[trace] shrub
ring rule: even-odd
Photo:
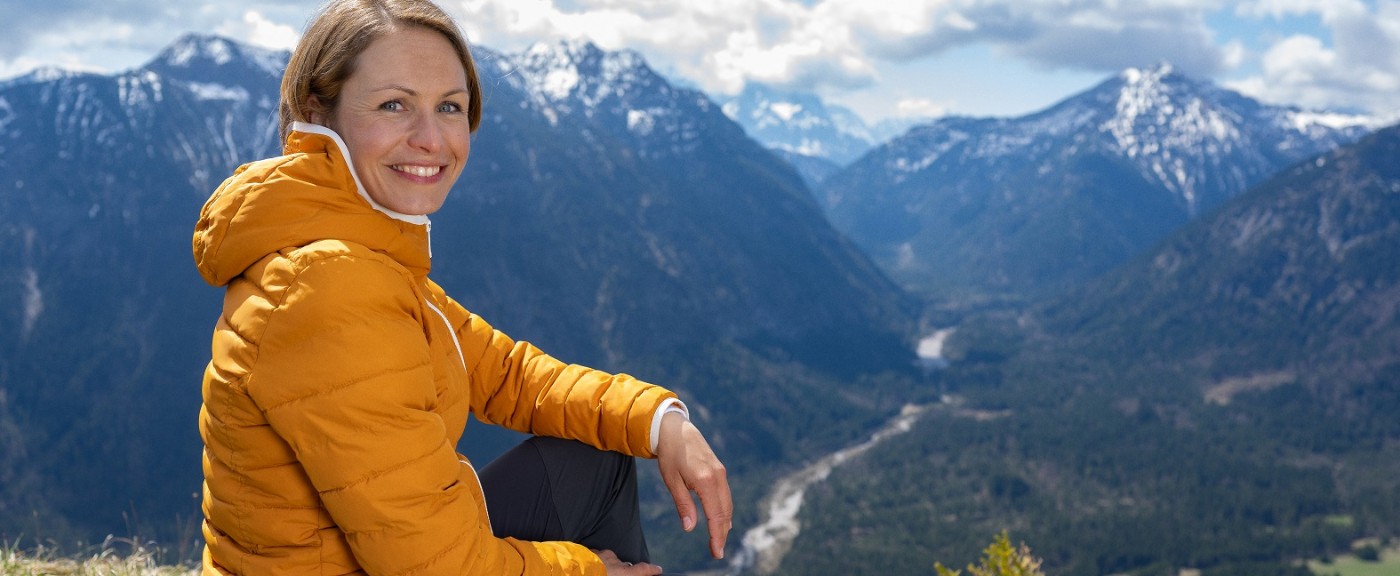
[[[981,562],[979,566],[968,565],[967,570],[971,576],[1045,576],[1041,569],[1042,560],[1033,556],[1028,546],[1022,542],[1018,547],[1012,545],[1007,532],[1003,530],[983,552]],[[940,563],[934,563],[938,576],[960,576],[963,571],[949,569]]]

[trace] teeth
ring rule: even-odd
[[[396,165],[391,168],[396,170],[420,177],[431,177],[436,175],[441,171],[441,166],[422,166]]]

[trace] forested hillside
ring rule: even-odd
[[[1098,282],[1021,314],[985,316],[961,328],[950,344],[945,386],[956,402],[939,406],[912,433],[892,440],[815,491],[802,538],[784,568],[800,574],[834,566],[840,573],[861,573],[877,559],[893,559],[895,573],[915,573],[934,558],[970,556],[985,535],[1005,528],[1033,545],[1052,574],[1158,574],[1198,568],[1206,574],[1282,574],[1302,571],[1293,562],[1343,551],[1355,538],[1400,536],[1400,251],[1400,127],[1386,129],[1354,145],[1295,166],[1180,231],[1156,249]]]

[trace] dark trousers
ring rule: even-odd
[[[599,450],[580,442],[538,436],[529,438],[497,458],[482,469],[480,475],[493,532],[497,536],[533,541],[571,541],[596,550],[612,550],[623,562],[649,562],[649,555],[641,526],[634,458],[618,453]]]

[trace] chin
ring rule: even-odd
[[[441,207],[444,202],[436,202],[432,203],[424,202],[410,202],[408,203],[381,203],[387,208],[396,212],[408,215],[421,215],[425,216],[437,212]]]

